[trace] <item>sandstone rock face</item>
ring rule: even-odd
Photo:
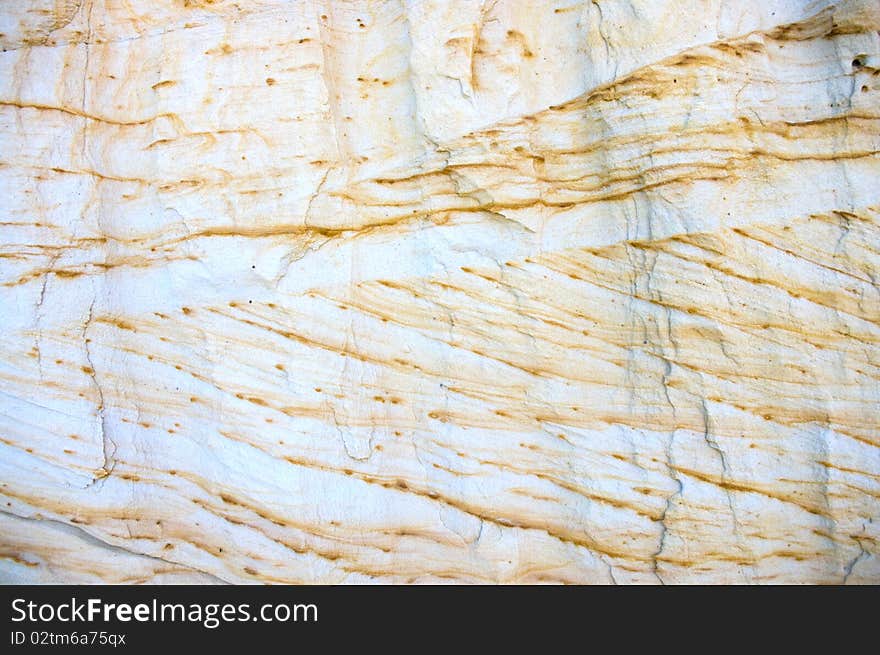
[[[880,3],[873,0],[398,0],[345,2],[310,0],[28,0],[0,6],[0,582],[129,582],[880,583],[880,237]]]

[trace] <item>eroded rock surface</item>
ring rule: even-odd
[[[7,582],[492,582],[649,583],[706,582],[880,583],[880,352],[880,4],[872,0],[546,0],[320,2],[313,0],[30,0],[0,5],[0,580]]]

